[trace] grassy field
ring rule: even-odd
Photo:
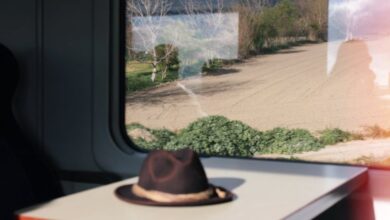
[[[126,63],[126,73],[127,89],[127,93],[130,93],[136,91],[145,89],[156,86],[163,83],[173,81],[177,79],[178,75],[177,70],[168,70],[167,75],[163,80],[161,73],[158,73],[154,83],[151,79],[152,67],[149,63],[143,63],[136,61],[130,61]]]
[[[151,65],[147,63],[143,63],[136,61],[128,61],[126,64],[126,76],[135,75],[133,74],[151,73],[152,71],[152,67]]]

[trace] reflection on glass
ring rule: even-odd
[[[126,120],[129,135],[138,146],[147,149],[175,149],[190,147],[204,154],[236,156],[249,156],[377,165],[390,165],[390,92],[389,88],[390,58],[390,3],[386,0],[375,1],[365,0],[278,0],[266,1],[248,0],[244,1],[234,0],[171,1],[163,0],[127,0],[126,75],[127,79]]]
[[[226,60],[237,59],[238,45],[238,13],[216,13],[214,14],[204,14],[176,15],[156,17],[132,17],[131,20],[133,36],[132,41],[133,52],[150,52],[160,45],[170,45],[171,47],[166,52],[167,57],[176,50],[178,62],[182,65],[179,66],[179,75],[183,78],[201,73],[203,65],[214,59],[224,59]]]
[[[328,72],[330,72],[336,60],[338,50],[342,42],[346,42],[356,40],[364,41],[369,50],[369,53],[373,60],[369,67],[374,71],[375,77],[375,82],[377,86],[387,88],[389,84],[390,63],[386,61],[390,60],[390,53],[388,49],[390,48],[390,2],[382,0],[381,1],[359,0],[329,0],[329,39],[330,43],[328,54],[329,59]]]

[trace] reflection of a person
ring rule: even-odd
[[[333,91],[330,91],[333,95],[335,92],[338,97],[342,96],[353,97],[361,98],[365,96],[369,96],[373,95],[374,90],[375,86],[375,74],[371,71],[370,66],[372,59],[369,53],[368,47],[364,41],[358,40],[352,40],[342,44],[339,51],[336,63],[328,80]]]
[[[364,126],[370,126],[379,123],[378,119],[379,115],[388,114],[384,110],[383,105],[376,95],[375,78],[375,74],[371,71],[370,66],[372,60],[367,46],[365,42],[358,40],[354,40],[343,43],[340,48],[335,65],[325,84],[322,94],[328,101],[330,105],[326,109],[331,118],[337,119],[334,123],[338,126],[350,130],[360,130]],[[380,118],[381,125],[387,119]]]

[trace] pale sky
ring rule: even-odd
[[[328,38],[329,42],[328,47],[328,74],[331,73],[336,61],[341,44],[347,40],[348,40],[349,33],[354,39],[364,40],[369,50],[370,55],[372,59],[370,66],[371,70],[375,73],[376,77],[375,82],[378,87],[383,88],[389,88],[390,60],[390,0],[329,0],[329,17]]]

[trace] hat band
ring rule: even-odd
[[[214,190],[213,187],[209,187],[207,190],[196,193],[182,194],[174,194],[153,190],[147,190],[135,183],[132,187],[132,192],[139,197],[145,198],[151,200],[158,202],[164,202],[168,203],[175,202],[191,202],[205,200],[209,198],[214,194]]]

